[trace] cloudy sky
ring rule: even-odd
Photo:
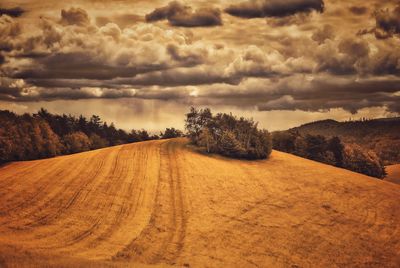
[[[400,112],[400,1],[362,0],[233,0],[205,1],[124,0],[106,1],[100,0],[60,1],[44,0],[38,1],[15,0],[0,2],[0,109],[9,109],[19,113],[34,112],[42,106],[53,112],[90,115],[96,114],[124,129],[144,128],[154,131],[170,126],[182,128],[184,115],[190,106],[209,107],[216,111],[229,112],[255,118],[262,126],[271,130],[284,129],[309,121],[328,118],[343,120],[353,117],[373,117],[392,116]]]

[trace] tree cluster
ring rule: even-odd
[[[219,113],[214,116],[209,108],[197,109],[192,107],[186,115],[185,126],[188,136],[193,144],[204,148],[209,153],[215,153],[234,158],[253,159],[265,159],[270,155],[272,148],[272,144],[270,134],[265,130],[259,130],[256,123],[251,119],[237,118],[231,114]]]
[[[335,136],[339,137],[345,144],[356,144],[363,148],[366,151],[371,150],[375,152],[385,165],[395,164],[400,162],[400,120],[399,116],[394,118],[368,119],[362,118],[359,120],[352,120],[345,122],[339,122],[332,120],[325,120],[308,123],[296,128],[292,129],[292,131],[298,131],[301,135],[305,135],[309,134],[314,135],[321,135],[327,138]]]
[[[59,115],[52,114],[42,108],[37,114],[29,115],[31,114],[18,115],[8,111],[0,111],[0,163],[19,160],[28,160],[51,157],[64,154],[74,153],[116,145],[127,143],[150,140],[160,138],[156,135],[151,135],[145,130],[133,130],[128,133],[121,129],[117,129],[114,125],[103,122],[99,116],[95,115],[88,119],[83,116]],[[175,135],[180,132],[172,128],[165,132],[168,136]]]
[[[307,134],[304,136],[297,131],[282,131],[273,133],[273,148],[277,150],[293,154],[316,161],[343,168],[360,173],[379,178],[383,178],[386,174],[383,164],[374,152],[370,150],[366,150],[355,144],[345,144],[337,137],[327,138],[321,135],[315,135]]]

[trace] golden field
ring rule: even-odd
[[[275,151],[267,161],[242,161],[201,154],[187,145],[187,139],[176,139],[136,143],[43,160],[11,163],[0,168],[0,266],[55,266],[60,267],[117,266],[150,267],[154,266],[203,267],[400,267],[400,186],[334,167]]]

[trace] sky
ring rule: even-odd
[[[16,0],[0,2],[0,109],[8,109],[18,113],[35,112],[42,106],[51,112],[90,116],[96,114],[124,129],[141,128],[156,131],[172,126],[183,129],[184,117],[190,106],[209,107],[216,112],[231,112],[237,115],[254,118],[261,126],[270,130],[287,129],[307,122],[329,118],[343,121],[352,118],[397,116],[400,110],[400,1],[360,0],[229,0],[210,1],[118,0],[113,1],[93,0],[58,1],[48,0],[35,1]]]

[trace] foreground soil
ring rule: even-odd
[[[44,160],[13,163],[0,168],[0,266],[114,267],[119,266],[147,267],[158,266],[209,267],[400,267],[400,185],[383,181],[279,152],[274,151],[269,160],[257,161],[230,160],[220,157],[203,155],[187,147],[185,138],[132,144]]]

